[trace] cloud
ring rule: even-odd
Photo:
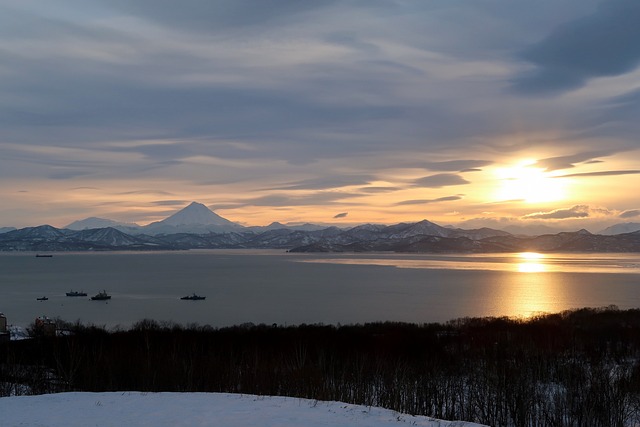
[[[149,203],[156,206],[184,206],[190,202],[191,201],[183,200],[160,200],[151,202]]]
[[[387,186],[389,187],[378,186],[375,186],[371,187],[363,187],[358,190],[365,193],[370,193],[374,194],[379,193],[383,193],[396,191],[401,189],[401,187]]]
[[[430,188],[440,188],[446,186],[451,186],[469,184],[470,182],[466,180],[459,175],[455,174],[443,173],[420,178],[413,181],[413,185],[421,187]]]
[[[270,188],[267,190],[320,190],[338,188],[357,185],[365,185],[375,178],[370,175],[351,175],[347,176],[334,176],[315,178],[304,180],[294,182],[277,187]]]
[[[321,205],[329,205],[339,203],[342,205],[352,205],[357,204],[352,202],[345,202],[344,199],[362,197],[361,194],[338,192],[323,191],[308,195],[297,195],[295,196],[283,194],[274,194],[243,200],[236,206],[283,206],[281,207],[292,206]]]
[[[525,215],[521,218],[528,220],[531,219],[559,219],[584,218],[596,216],[609,216],[613,213],[610,210],[605,208],[591,207],[587,205],[576,205],[569,208],[558,209],[547,212],[539,212]]]
[[[173,196],[174,194],[170,192],[161,190],[144,189],[142,190],[134,190],[123,192],[117,193],[120,195],[143,195],[164,196]]]
[[[345,218],[348,214],[348,212],[341,212],[343,213],[339,213],[333,216],[334,219],[343,218]]]
[[[634,69],[640,62],[640,44],[634,41],[640,40],[640,3],[636,0],[609,0],[601,2],[594,14],[565,23],[559,26],[539,42],[528,47],[520,52],[520,57],[534,66],[533,70],[520,74],[513,82],[513,90],[526,94],[556,94],[582,87],[590,78],[621,75]]]
[[[42,187],[96,186],[113,199],[150,201],[195,200],[205,194],[241,216],[271,215],[268,209],[242,209],[253,196],[258,206],[292,207],[305,205],[304,212],[320,211],[326,201],[338,212],[352,210],[350,203],[379,204],[384,195],[423,187],[427,189],[468,184],[464,215],[470,216],[492,177],[491,165],[543,153],[543,167],[553,170],[574,167],[577,173],[580,166],[637,144],[640,91],[629,93],[631,77],[598,80],[587,90],[551,103],[532,97],[515,97],[504,90],[514,75],[519,78],[526,52],[546,48],[560,23],[591,28],[627,0],[610,0],[594,13],[597,0],[541,0],[537,2],[440,0],[420,2],[374,0],[353,2],[278,0],[187,0],[179,3],[168,0],[99,0],[95,2],[34,0],[12,4],[0,2],[0,127],[0,179],[35,196]],[[9,189],[1,192],[0,222],[16,222],[8,206],[26,202],[8,198]],[[381,210],[369,210],[381,220],[410,220],[411,209]],[[81,201],[66,200],[53,192],[46,196],[70,206],[85,203],[95,206],[101,195],[85,193]],[[425,190],[426,195],[397,197],[408,204],[448,202]],[[529,64],[538,71],[553,70],[545,58],[532,55]],[[162,189],[171,194],[137,196],[127,190]],[[633,169],[608,160],[603,169]],[[358,194],[322,195],[322,191],[335,189]],[[610,54],[593,48],[594,61]],[[612,49],[618,52],[634,49],[634,43]],[[463,210],[451,199],[450,210]],[[46,218],[54,213],[41,209]]]
[[[632,210],[627,210],[623,212],[618,215],[621,218],[631,218],[640,216],[640,209],[636,209]]]
[[[469,171],[471,170],[476,171],[480,170],[478,168],[490,165],[494,162],[491,161],[483,160],[455,160],[451,161],[431,162],[424,163],[424,168],[429,170],[447,172],[458,172]]]
[[[259,28],[268,25],[278,25],[296,19],[296,15],[322,8],[332,4],[336,0],[318,0],[311,2],[302,2],[294,0],[262,0],[257,2],[249,0],[218,0],[214,1],[192,0],[184,0],[179,4],[173,1],[159,0],[138,0],[134,1],[120,0],[109,0],[104,3],[109,6],[113,6],[142,18],[185,30],[212,32],[220,32],[237,31],[241,29]]]
[[[396,206],[409,205],[428,204],[448,201],[452,201],[461,200],[462,198],[459,194],[454,196],[450,196],[442,197],[434,199],[424,199],[408,200],[399,202],[394,205]]]
[[[610,150],[601,150],[584,152],[565,156],[552,157],[541,159],[536,162],[536,166],[544,167],[547,171],[551,171],[563,169],[567,169],[575,167],[575,164],[582,163],[593,163],[597,161],[597,158],[611,156],[620,150],[608,149]]]
[[[62,168],[54,171],[48,175],[49,179],[56,180],[68,180],[85,176],[93,175],[94,171],[88,170],[83,170],[79,168]]]
[[[524,219],[557,219],[580,218],[584,218],[589,217],[589,207],[585,205],[577,205],[570,208],[559,209],[547,212],[541,212],[529,214],[523,216]]]
[[[634,174],[640,174],[640,170],[619,170],[617,171],[602,171],[581,173],[577,173],[564,175],[556,176],[556,178],[581,177],[609,176],[627,175]]]

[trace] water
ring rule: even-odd
[[[13,325],[26,326],[38,316],[59,317],[66,320],[113,327],[119,325],[125,328],[144,318],[188,324],[193,323],[225,326],[250,322],[287,325],[305,323],[346,324],[378,321],[437,322],[468,316],[529,316],[544,312],[556,312],[572,308],[616,305],[622,308],[640,307],[640,254],[499,254],[495,255],[293,254],[276,251],[220,251],[147,253],[56,253],[52,258],[36,258],[33,253],[0,254],[0,309]],[[104,289],[113,297],[108,301],[92,301],[87,297],[65,297],[65,291],[85,290],[90,296]],[[179,297],[194,293],[207,296],[205,301],[181,301]],[[40,296],[47,296],[49,301],[36,301]]]

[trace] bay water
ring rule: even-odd
[[[297,254],[271,250],[194,250],[170,252],[109,252],[55,253],[50,257],[37,257],[32,253],[0,253],[0,308],[10,324],[25,327],[41,316],[104,326],[125,328],[142,319],[220,327],[246,323],[292,325],[305,323],[348,324],[383,321],[397,321],[419,323],[442,322],[461,317],[497,316],[523,317],[577,308],[616,305],[622,309],[640,307],[640,254],[507,254],[453,255],[372,253],[364,254]],[[93,301],[89,298],[103,289],[113,297],[106,301]],[[194,293],[207,297],[201,301],[184,301],[179,298]],[[88,292],[88,297],[68,297],[64,294],[71,290]],[[48,300],[38,301],[44,295]]]

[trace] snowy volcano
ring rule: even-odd
[[[244,228],[240,225],[228,220],[218,215],[212,211],[206,206],[200,203],[193,202],[186,207],[163,220],[149,224],[145,228],[145,232],[149,232],[153,234],[164,233],[176,233],[183,232],[188,233],[221,232],[238,231]]]

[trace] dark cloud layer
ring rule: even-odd
[[[558,93],[578,88],[584,85],[589,78],[619,75],[632,70],[640,63],[640,28],[640,3],[636,0],[608,0],[602,2],[595,13],[561,25],[539,42],[521,51],[521,57],[535,66],[535,69],[520,76],[514,82],[514,90],[530,95]]]

